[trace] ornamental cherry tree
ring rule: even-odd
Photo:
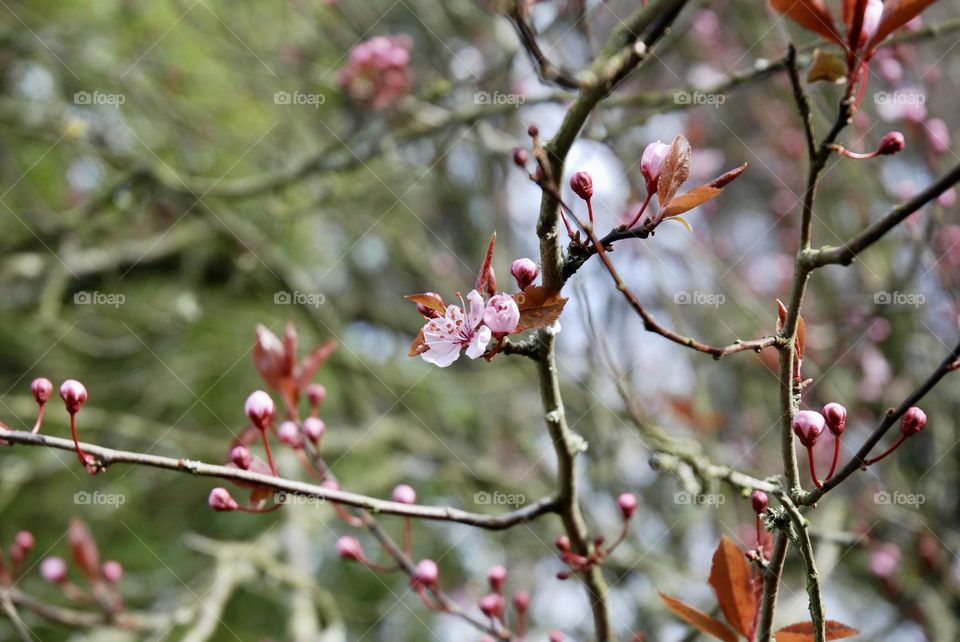
[[[235,592],[296,594],[265,613],[292,613],[292,639],[350,640],[350,609],[376,611],[374,594],[390,594],[439,639],[498,641],[717,639],[727,642],[818,642],[883,634],[862,608],[875,592],[920,639],[948,639],[956,627],[912,592],[925,575],[955,612],[960,596],[945,553],[956,540],[936,515],[913,519],[909,551],[874,526],[860,504],[869,483],[874,505],[920,506],[928,500],[920,490],[887,492],[925,452],[944,450],[937,462],[912,476],[916,485],[957,446],[942,442],[951,420],[943,384],[960,366],[956,296],[959,232],[952,220],[960,165],[939,168],[950,149],[949,125],[914,108],[888,129],[867,86],[934,74],[918,68],[916,46],[960,29],[955,20],[923,26],[932,0],[770,0],[757,17],[783,54],[722,75],[681,71],[690,84],[670,93],[656,86],[686,55],[673,56],[679,42],[722,58],[731,46],[719,9],[680,0],[615,3],[499,1],[443,14],[473,45],[427,36],[390,15],[360,29],[341,2],[322,3],[332,37],[352,32],[328,78],[311,75],[309,47],[286,49],[280,58],[325,91],[312,104],[336,103],[346,141],[322,119],[305,119],[304,132],[323,125],[336,145],[247,181],[203,181],[168,169],[138,169],[116,191],[88,202],[119,201],[146,181],[162,203],[198,205],[237,224],[239,244],[287,289],[273,294],[285,317],[260,307],[243,336],[245,354],[232,365],[251,374],[228,392],[230,415],[170,456],[131,447],[101,407],[122,402],[124,412],[148,414],[158,400],[150,381],[128,385],[122,401],[108,397],[80,370],[15,382],[32,400],[0,422],[0,456],[41,451],[66,451],[78,492],[129,476],[193,477],[188,495],[155,509],[160,520],[186,506],[204,512],[202,528],[283,530],[267,544],[186,534],[191,549],[208,557],[215,574],[208,591],[147,601],[143,568],[139,592],[127,588],[139,559],[80,519],[62,515],[66,540],[40,545],[31,531],[17,525],[0,552],[0,604],[15,633],[27,641],[38,622],[160,639],[182,626],[188,641],[212,639]],[[428,226],[404,199],[419,181],[398,193],[376,176],[411,218],[388,243],[354,242],[317,230],[293,239],[271,221],[249,237],[243,219],[251,209],[271,210],[285,190],[312,173],[354,177],[290,196],[291,210],[315,207],[342,190],[350,217],[371,216],[372,198],[352,173],[377,158],[401,171],[429,147],[428,170],[468,184],[476,168],[456,145],[441,153],[432,143],[452,126],[465,126],[495,165],[495,186],[470,213]],[[878,347],[906,323],[887,299],[903,299],[911,277],[937,291],[937,313],[916,322],[953,333],[933,357],[911,341],[896,373]],[[329,299],[300,290],[311,270],[289,266],[282,246],[313,242],[368,270],[366,282],[342,284]],[[770,148],[745,144],[727,122],[726,93],[766,82],[780,90],[756,95],[769,119],[756,124]],[[493,45],[472,33],[465,11],[477,11],[513,37],[518,57],[493,65]],[[397,431],[385,454],[370,455],[365,442],[403,408],[422,432]],[[577,66],[541,33],[561,25],[587,54]],[[429,425],[418,414],[445,404],[444,394],[456,399],[443,427]],[[472,470],[473,505],[451,480],[451,467]],[[420,72],[446,49],[455,57],[443,77]],[[853,303],[859,280],[883,288],[872,303]],[[742,144],[717,153],[717,121]],[[586,148],[619,157],[618,172],[595,164]],[[888,266],[860,267],[893,239]],[[144,245],[179,249],[168,228]],[[698,106],[716,106],[716,113],[687,118],[672,113]],[[397,372],[414,375],[402,395],[388,385]],[[720,292],[729,273],[752,285],[730,286],[731,306]],[[860,558],[866,574],[840,576],[839,568]],[[362,413],[368,401],[388,407],[375,422]],[[627,364],[633,351],[650,347],[643,369]],[[96,253],[73,276],[91,274],[104,258]],[[743,226],[771,210],[764,234]],[[63,279],[50,277],[46,300],[56,299]],[[778,251],[756,259],[769,235]],[[832,173],[873,178],[831,183]],[[234,204],[266,195],[256,209]],[[685,393],[670,389],[679,370]],[[753,48],[737,42],[737,62]]]

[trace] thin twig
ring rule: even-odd
[[[511,512],[497,515],[487,515],[469,512],[450,507],[435,507],[405,504],[373,498],[346,491],[336,490],[313,484],[193,460],[173,458],[107,448],[81,442],[85,453],[94,457],[99,468],[104,469],[113,464],[133,464],[250,484],[372,511],[429,520],[455,522],[490,530],[502,530],[534,519],[545,513],[558,512],[558,499],[553,497],[544,498]],[[14,444],[45,447],[73,451],[73,443],[69,440],[26,432],[13,432],[0,429],[0,438]]]

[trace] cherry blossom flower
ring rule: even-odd
[[[461,350],[465,349],[466,355],[473,360],[482,356],[492,337],[491,328],[483,324],[485,309],[483,298],[477,290],[472,290],[465,299],[469,304],[469,312],[465,314],[463,309],[455,305],[447,305],[444,317],[429,320],[422,329],[425,344],[427,348],[421,355],[424,360],[440,367],[447,367],[459,358]]]
[[[408,92],[412,83],[412,72],[409,66],[412,41],[407,35],[391,36],[378,36],[356,45],[350,52],[347,64],[340,72],[338,82],[347,94],[356,101],[368,104],[375,109],[381,109],[393,106]]]
[[[490,298],[486,305],[483,316],[483,321],[493,334],[508,334],[516,330],[520,319],[520,312],[517,303],[509,294],[499,294]]]
[[[658,141],[648,144],[642,155],[640,166],[641,172],[646,181],[649,192],[656,192],[658,181],[666,158],[670,149],[670,144],[665,144],[658,140]]]

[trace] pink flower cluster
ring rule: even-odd
[[[409,66],[412,41],[408,35],[378,36],[358,44],[350,52],[347,64],[339,73],[338,81],[341,87],[352,99],[369,105],[376,109],[382,109],[395,105],[409,90],[412,84],[412,72]]]
[[[455,305],[446,306],[444,315],[434,312],[436,316],[428,320],[422,329],[426,350],[420,354],[424,360],[440,367],[447,367],[458,359],[462,349],[471,360],[482,356],[494,335],[505,335],[516,331],[520,318],[519,308],[513,297],[507,294],[494,294],[486,303],[478,290],[472,290],[467,296],[462,308]],[[469,303],[469,311],[464,311]]]

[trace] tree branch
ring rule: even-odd
[[[831,264],[849,265],[857,255],[878,241],[886,234],[912,214],[956,184],[960,179],[960,162],[952,169],[915,196],[895,208],[845,243],[840,247],[825,246],[813,252],[810,259],[814,266],[819,267]]]
[[[435,507],[403,504],[369,497],[341,490],[336,490],[313,484],[233,468],[180,458],[180,459],[112,449],[81,442],[82,451],[96,458],[98,467],[105,469],[113,464],[130,464],[157,468],[236,482],[243,482],[331,502],[368,510],[375,513],[383,513],[436,521],[456,522],[490,530],[503,530],[534,519],[545,513],[553,513],[559,510],[559,500],[554,497],[544,498],[511,512],[498,515],[487,515],[469,512],[449,507]],[[53,448],[72,452],[75,448],[71,440],[26,432],[8,431],[0,428],[0,438],[12,444]]]

